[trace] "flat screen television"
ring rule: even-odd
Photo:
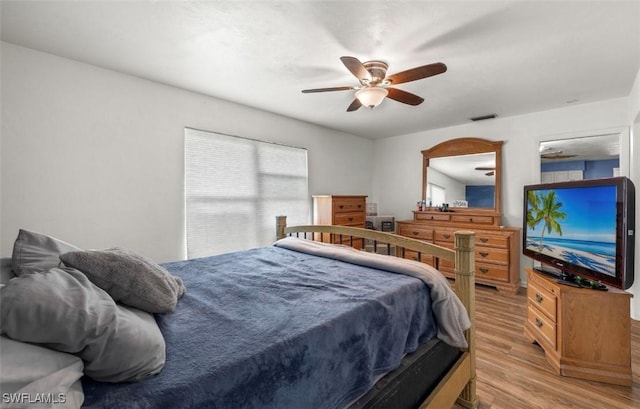
[[[542,263],[542,267],[550,265],[551,269],[543,269],[567,281],[585,286],[604,288],[602,284],[626,290],[632,285],[634,278],[635,189],[633,183],[626,177],[606,178],[545,184],[529,185],[524,187],[523,254]]]

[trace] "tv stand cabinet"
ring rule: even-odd
[[[527,292],[527,318],[524,328],[525,336],[542,347],[549,362],[555,371],[560,375],[627,386],[632,386],[631,353],[631,340],[630,293],[610,287],[608,292],[562,285],[552,277],[527,268],[528,285]]]

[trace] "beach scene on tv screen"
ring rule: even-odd
[[[579,266],[615,277],[616,233],[616,186],[595,186],[593,187],[565,188],[527,191],[527,232],[526,249],[539,253]]]

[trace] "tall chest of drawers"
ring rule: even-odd
[[[365,228],[366,224],[366,200],[367,196],[361,195],[313,195],[313,223],[317,224],[338,225]],[[363,249],[363,244],[362,239],[352,239],[348,237],[341,237],[334,235],[325,234],[321,236],[317,235],[315,239],[327,242],[340,243],[351,246],[358,249]]]
[[[494,226],[494,216],[483,214],[473,215],[469,214],[461,215],[450,212],[415,212],[413,220],[397,221],[397,231],[400,235],[426,241],[443,247],[454,248],[454,232],[460,230],[470,230],[476,232],[475,243],[475,279],[477,283],[493,286],[499,290],[511,293],[517,293],[520,287],[520,265],[519,256],[520,228]],[[435,266],[447,277],[454,278],[454,267],[452,263],[443,260],[438,262],[431,257],[420,257],[420,261]],[[405,257],[417,260],[419,255],[405,251]]]
[[[527,291],[527,317],[524,327],[524,335],[544,348],[546,358],[556,373],[560,375],[627,386],[632,385],[631,352],[631,344],[630,293],[610,287],[607,292],[568,286],[557,283],[555,279],[527,267],[528,286]]]

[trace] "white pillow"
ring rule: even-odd
[[[2,366],[0,373],[0,390],[2,394],[2,408],[57,409],[75,409],[80,408],[84,400],[84,396],[80,379],[83,375],[83,362],[79,357],[69,354],[26,343],[20,342],[1,336],[0,341],[0,359]]]

